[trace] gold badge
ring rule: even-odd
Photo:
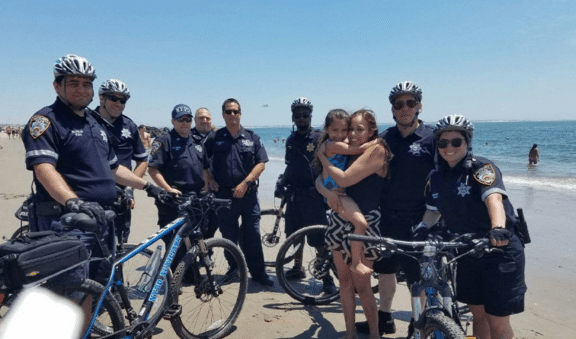
[[[30,136],[34,139],[36,139],[40,136],[47,130],[50,125],[50,121],[47,117],[40,115],[35,115],[30,119],[29,126],[29,132]]]
[[[491,164],[486,164],[482,166],[482,167],[475,171],[474,176],[475,179],[480,183],[484,185],[492,185],[496,179],[496,172],[494,168]]]
[[[311,141],[307,146],[306,148],[308,152],[314,152],[314,150],[315,148],[313,143]]]
[[[162,143],[160,141],[156,140],[153,141],[151,149],[150,154],[153,155],[162,147]]]

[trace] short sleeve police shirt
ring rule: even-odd
[[[53,105],[46,107],[34,114],[25,128],[22,137],[26,150],[25,160],[27,169],[32,170],[36,164],[47,163],[52,164],[71,188],[81,199],[97,202],[105,206],[111,205],[116,197],[115,179],[110,169],[118,168],[118,161],[114,151],[109,141],[109,136],[105,129],[94,119],[88,108],[84,117],[80,117],[72,111],[58,99]],[[52,199],[40,183],[36,182],[39,198],[46,201]]]
[[[212,173],[216,181],[221,187],[228,188],[234,188],[244,180],[252,170],[256,164],[268,162],[268,158],[265,149],[261,143],[259,136],[252,131],[241,127],[238,136],[235,140],[230,134],[226,127],[220,129],[212,136],[208,137],[205,144],[208,156],[212,161],[213,171]]]
[[[199,192],[204,185],[203,174],[203,170],[209,167],[206,154],[202,143],[198,143],[191,137],[181,137],[174,129],[169,132],[155,139],[152,145],[151,156],[149,167],[157,168],[160,172],[168,184],[180,190]]]
[[[428,176],[431,170],[435,168],[434,156],[435,152],[433,137],[433,129],[420,121],[420,126],[410,135],[405,138],[401,135],[396,126],[389,128],[379,135],[387,142],[393,155],[390,165],[390,179],[385,188],[382,205],[384,209],[389,209],[399,211],[413,211],[424,210],[425,206],[424,187]]]
[[[138,162],[147,161],[148,155],[139,136],[138,128],[134,122],[129,117],[122,115],[116,119],[113,123],[110,123],[103,118],[99,113],[100,107],[97,107],[94,115],[101,125],[103,125],[114,138],[112,144],[120,164],[132,170],[132,160]]]
[[[491,222],[485,202],[487,196],[494,193],[502,193],[506,214],[514,213],[507,197],[500,170],[494,163],[484,158],[475,156],[471,159],[465,159],[454,168],[450,168],[444,164],[437,169],[431,172],[426,189],[426,209],[439,211],[446,222],[449,229],[457,233],[480,232],[487,232],[491,226]]]
[[[295,131],[290,135],[286,141],[286,147],[285,162],[287,166],[284,179],[286,183],[295,187],[309,187],[314,186],[315,180],[319,173],[314,169],[313,162],[317,146],[318,139],[321,133],[318,129],[312,129],[309,134],[303,135]]]

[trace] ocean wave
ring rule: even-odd
[[[504,180],[506,184],[510,184],[517,185],[556,190],[569,191],[576,192],[576,178],[562,177],[536,177],[514,176],[505,176]]]

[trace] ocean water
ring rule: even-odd
[[[511,184],[546,189],[576,192],[576,120],[570,121],[525,121],[503,122],[474,122],[475,130],[472,145],[474,154],[485,157],[495,162],[504,175],[505,184]],[[274,178],[283,171],[284,165],[285,144],[282,139],[288,138],[293,127],[259,127],[253,129],[261,138],[270,159],[266,169],[270,168],[272,172],[267,175]],[[528,153],[533,144],[537,144],[540,151],[540,163],[535,166],[528,166]],[[379,125],[380,132],[392,125]]]

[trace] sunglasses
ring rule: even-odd
[[[452,139],[441,139],[437,142],[437,146],[439,149],[443,149],[447,147],[450,143],[453,147],[457,147],[456,148],[461,146],[464,140],[461,138],[456,138]]]
[[[224,112],[229,115],[232,114],[241,114],[240,110],[225,110]]]
[[[115,102],[120,101],[121,104],[126,104],[127,100],[128,99],[123,98],[119,98],[115,96],[109,95],[108,94],[107,99],[113,101],[111,102]]]
[[[179,122],[181,123],[183,122],[190,123],[192,121],[192,117],[181,117],[175,120]]]
[[[401,101],[397,101],[393,104],[393,108],[396,110],[399,110],[403,108],[404,106],[405,105],[410,108],[414,108],[419,103],[415,100],[408,100],[405,102]]]
[[[293,115],[293,119],[299,119],[301,118],[308,119],[312,116],[311,115],[310,113],[294,113]]]

